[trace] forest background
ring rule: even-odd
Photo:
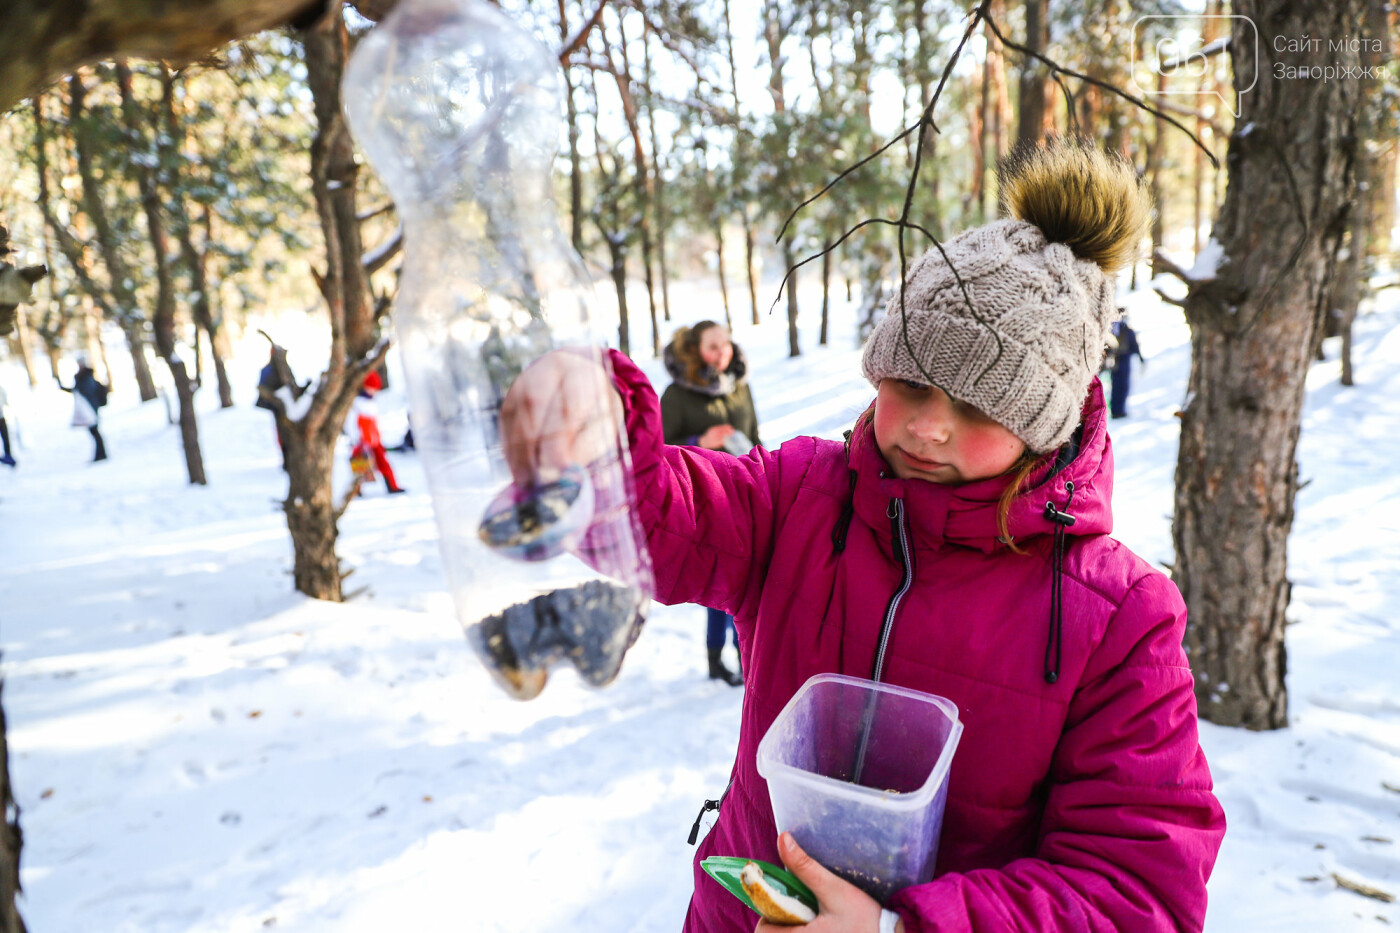
[[[1082,136],[1129,159],[1153,193],[1158,213],[1127,288],[1151,283],[1185,312],[1193,333],[1190,390],[1182,406],[1172,571],[1192,610],[1191,654],[1204,718],[1267,730],[1287,725],[1283,631],[1288,600],[1286,542],[1299,483],[1295,458],[1304,379],[1326,336],[1341,335],[1342,383],[1352,380],[1351,329],[1359,308],[1395,281],[1396,11],[1375,0],[1354,0],[1309,10],[1282,3],[981,2],[687,2],[508,3],[507,11],[558,52],[567,95],[554,186],[570,239],[617,305],[617,347],[654,357],[671,332],[674,283],[712,277],[724,321],[786,328],[788,355],[801,356],[805,322],[817,321],[815,344],[860,341],[924,237],[944,238],[1000,215],[995,169],[1010,152],[1060,134]],[[393,4],[262,3],[244,19],[279,27],[192,52],[180,39],[148,38],[110,59],[82,16],[50,3],[38,26],[71,32],[77,51],[64,64],[34,59],[63,46],[38,42],[22,3],[6,13],[0,150],[8,154],[0,185],[7,272],[23,276],[28,294],[13,312],[7,346],[31,383],[69,377],[66,355],[83,350],[117,392],[166,401],[190,484],[207,484],[195,393],[214,391],[225,408],[237,404],[226,368],[231,347],[253,323],[296,308],[327,324],[328,363],[293,404],[277,410],[290,449],[286,514],[298,591],[338,602],[347,572],[336,552],[337,524],[360,490],[331,487],[334,445],[363,374],[383,363],[403,242],[396,208],[370,171],[362,171],[342,116],[339,77],[353,45]],[[857,306],[852,334],[827,326],[835,298]],[[109,333],[119,331],[130,365],[108,366]],[[174,5],[212,17],[221,0]],[[647,326],[631,327],[639,284]],[[781,292],[772,288],[773,271],[792,273]]]

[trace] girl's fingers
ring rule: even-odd
[[[596,361],[561,352],[541,360],[521,374],[509,391],[501,409],[502,444],[508,465],[517,484],[553,481],[566,465],[587,465],[615,449],[621,404],[604,370]]]
[[[780,856],[787,868],[810,888],[822,904],[828,903],[837,886],[849,887],[849,883],[835,875],[803,851],[789,832],[785,832],[780,835],[778,842]]]

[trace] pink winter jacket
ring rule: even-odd
[[[1182,647],[1186,608],[1172,582],[1109,536],[1112,463],[1101,388],[1096,379],[1087,398],[1078,455],[1013,503],[1008,525],[1022,555],[1000,544],[994,516],[1003,478],[952,486],[893,478],[867,427],[852,436],[849,457],[839,442],[803,437],[741,458],[700,449],[663,446],[657,395],[627,357],[613,353],[614,381],[624,401],[641,517],[655,566],[659,602],[713,605],[735,615],[746,681],[739,747],[717,822],[699,847],[685,933],[750,933],[757,918],[698,867],[712,853],[780,861],[767,786],[756,770],[756,746],[779,711],[809,676],[827,671],[871,678],[884,618],[907,570],[893,535],[907,535],[914,580],[895,608],[880,680],[953,699],[966,728],[953,762],[934,881],[901,890],[885,905],[901,914],[908,933],[971,931],[1193,931],[1202,929],[1209,876],[1226,826],[1198,740],[1192,677]],[[1053,530],[1046,503],[1075,518],[1064,540],[1059,639],[1052,626]]]

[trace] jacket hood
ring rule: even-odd
[[[990,552],[1006,546],[996,525],[997,502],[1010,479],[995,477],[959,485],[945,485],[917,479],[897,479],[876,445],[872,424],[867,422],[851,437],[849,465],[857,474],[854,491],[854,512],[884,539],[891,537],[890,500],[902,498],[915,549],[931,549],[950,543]],[[1109,533],[1112,528],[1111,505],[1113,463],[1102,386],[1096,377],[1090,384],[1076,438],[1059,451],[1055,461],[1033,474],[1026,492],[1015,498],[1008,513],[1008,529],[1015,542],[1053,533],[1056,526],[1046,515],[1046,503],[1051,501],[1057,511],[1070,513],[1076,521],[1065,529],[1069,535],[1080,536]]]
[[[745,380],[747,371],[746,359],[739,345],[731,342],[733,357],[727,369],[722,373],[715,373],[713,369],[707,366],[702,371],[703,382],[699,383],[693,382],[687,377],[685,363],[676,355],[672,344],[667,344],[663,352],[663,360],[668,374],[676,384],[701,394],[716,397],[724,397],[728,395]]]

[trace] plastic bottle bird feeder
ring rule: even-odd
[[[551,172],[563,118],[562,76],[556,56],[484,0],[401,0],[388,18],[361,40],[345,71],[343,97],[351,130],[393,197],[403,223],[405,256],[393,318],[406,377],[412,426],[433,499],[444,565],[459,619],[486,666],[511,695],[527,700],[541,692],[552,666],[571,662],[590,685],[609,684],[642,623],[653,589],[650,561],[632,501],[627,438],[619,426],[601,457],[529,483],[513,483],[502,448],[499,417],[503,400],[521,371],[550,350],[568,346],[608,367],[605,332],[591,307],[593,288],[559,223],[550,194]],[[569,400],[575,406],[597,404],[600,424],[608,398]]]

